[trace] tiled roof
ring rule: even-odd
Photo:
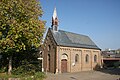
[[[77,47],[84,48],[88,48],[101,49],[96,46],[96,45],[88,36],[74,33],[61,30],[56,31],[58,32],[53,32],[53,31],[51,28],[50,31],[51,31],[54,38],[58,46],[59,45],[64,46]]]

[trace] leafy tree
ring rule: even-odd
[[[12,68],[12,55],[18,53],[31,49],[34,47],[36,48],[40,46],[42,41],[43,35],[45,28],[44,26],[45,22],[41,20],[40,19],[40,18],[42,15],[43,14],[42,9],[40,5],[40,2],[36,0],[0,0],[0,53],[6,54],[9,55],[9,72],[11,72]]]

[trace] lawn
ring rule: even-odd
[[[18,80],[42,80],[47,77],[46,76],[44,73],[40,72],[37,72],[33,75],[9,75],[5,73],[0,73],[0,79],[1,80],[1,79],[4,80],[12,78],[15,80],[15,79]]]

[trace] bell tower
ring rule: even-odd
[[[56,8],[55,6],[52,18],[52,25],[51,26],[53,31],[58,31],[58,25],[59,23],[56,10]]]

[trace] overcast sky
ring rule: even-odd
[[[57,10],[57,14],[59,19],[59,29],[67,31],[72,32],[89,36],[96,44],[99,47],[103,50],[107,48],[113,49],[117,49],[120,48],[120,0],[40,0],[42,8],[44,12],[43,17],[42,15],[42,20],[46,20],[47,21],[46,26],[47,28],[51,26],[51,21],[53,13],[54,8],[55,6]]]

